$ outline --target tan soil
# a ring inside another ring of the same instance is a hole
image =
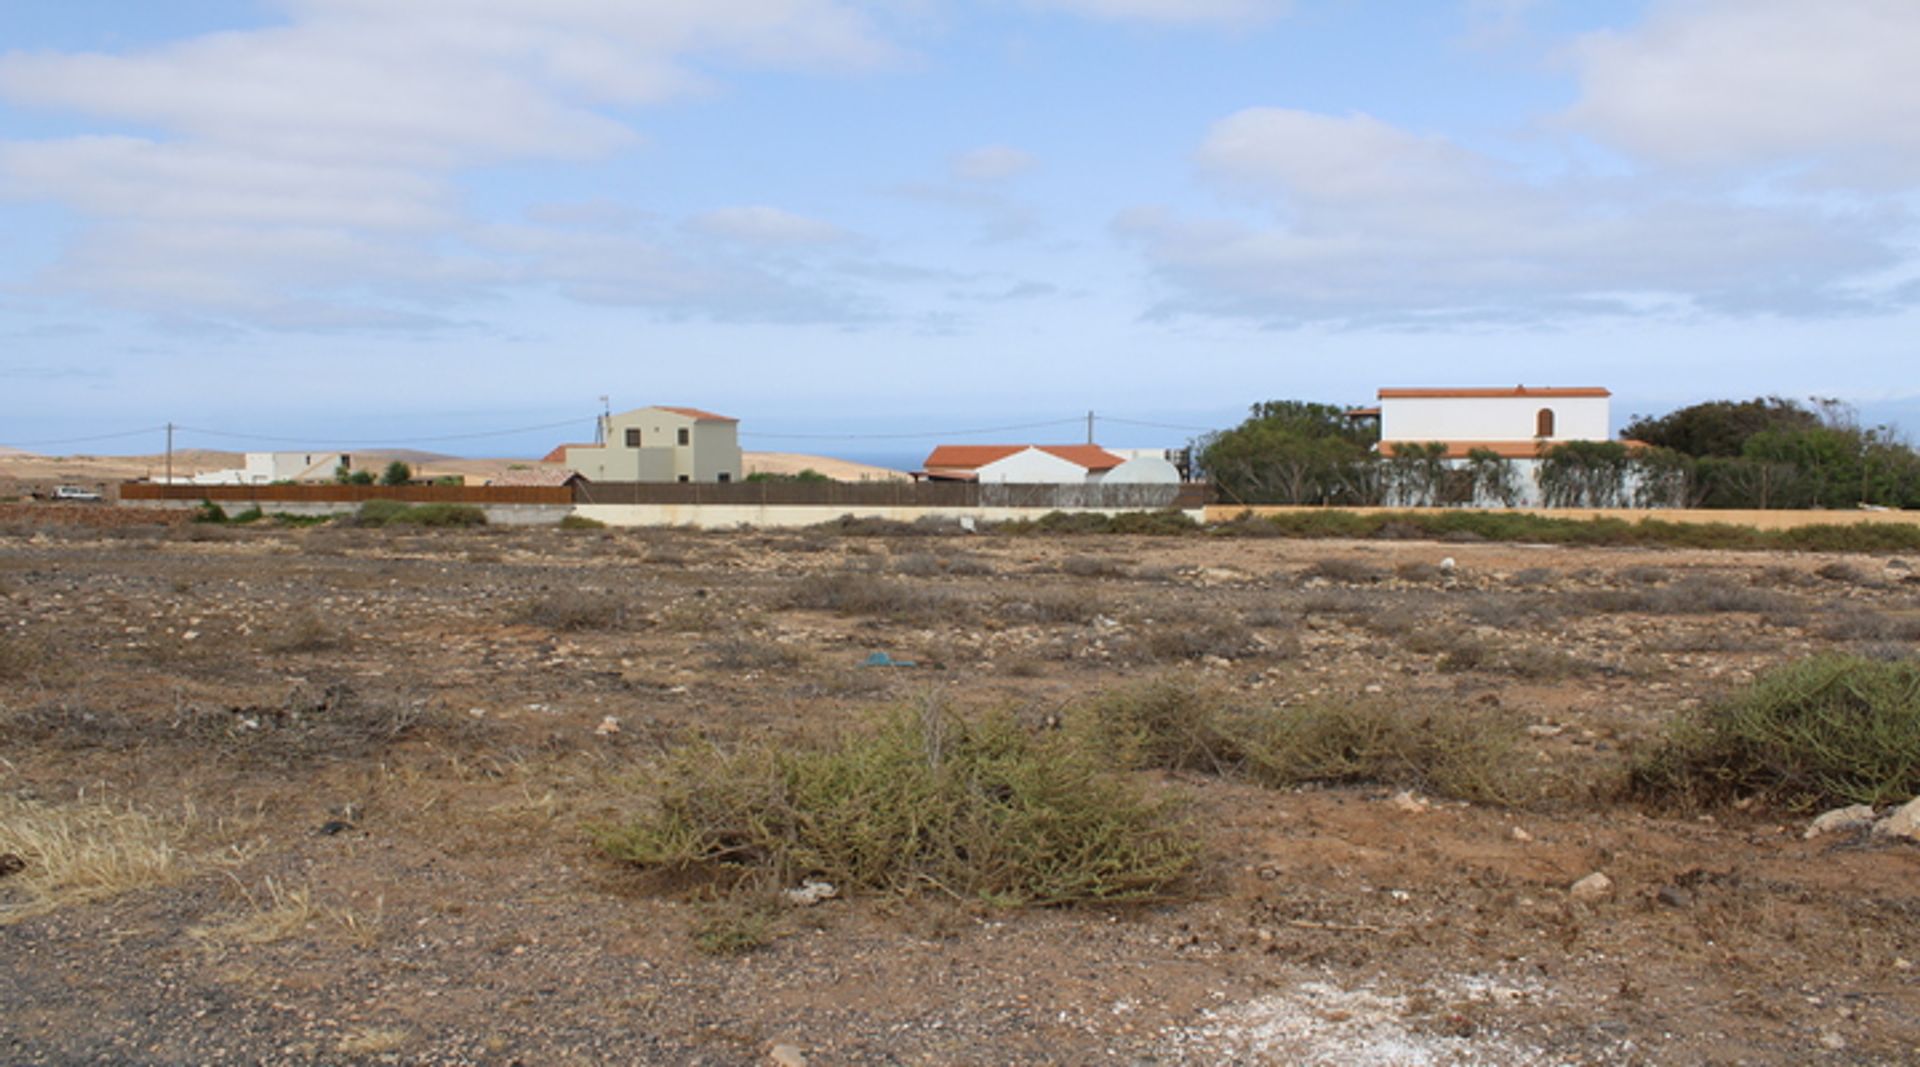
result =
[[[1531,726],[1530,759],[1599,783],[1679,709],[1712,699],[1767,666],[1835,643],[1832,619],[1911,620],[1920,606],[1905,560],[1751,553],[1187,538],[843,537],[811,533],[154,528],[95,530],[16,523],[0,528],[0,629],[38,659],[0,678],[0,790],[58,806],[85,797],[193,819],[183,879],[0,927],[0,1062],[762,1063],[775,1043],[794,1044],[815,1064],[1194,1063],[1878,1063],[1920,1060],[1920,849],[1853,837],[1802,840],[1802,817],[1748,809],[1687,818],[1600,799],[1515,810],[1432,799],[1422,811],[1382,787],[1271,790],[1197,774],[1147,777],[1190,801],[1209,858],[1181,899],[1148,906],[1009,912],[937,899],[840,898],[787,915],[782,938],[744,957],[702,956],[690,935],[705,910],[686,890],[598,858],[582,829],[636,808],[649,759],[676,739],[815,736],[886,705],[938,698],[966,710],[1009,706],[1036,720],[1092,693],[1177,670],[1250,700],[1383,698],[1492,707]],[[948,595],[942,610],[890,618],[840,617],[781,606],[799,575],[849,566]],[[1671,588],[1690,579],[1774,594],[1764,610],[1617,616],[1587,607],[1594,591]],[[1436,632],[1559,653],[1561,670],[1438,670]],[[625,626],[557,632],[527,621],[530,600],[613,592],[633,607]],[[1251,640],[1231,654],[1182,664],[1154,658],[1144,640],[1158,628],[1224,622]],[[268,882],[307,891],[317,916],[258,943],[218,932],[259,909]],[[391,743],[330,725],[343,713],[426,719]],[[1042,598],[1081,603],[1081,621],[1033,622],[1022,606]],[[1578,903],[1567,887],[1594,870],[1614,880],[1610,898]],[[875,649],[924,666],[883,672],[855,666]]]

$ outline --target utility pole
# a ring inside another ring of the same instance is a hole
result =
[[[595,443],[602,446],[606,444],[606,433],[610,419],[610,395],[600,395],[599,399],[603,406],[603,413],[596,425]]]
[[[170,421],[166,426],[166,484],[173,485],[173,439],[174,425]]]
[[[1095,443],[1095,432],[1094,428],[1095,414],[1092,410],[1087,413],[1087,444],[1092,445]]]

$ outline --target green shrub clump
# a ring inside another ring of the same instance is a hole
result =
[[[1436,795],[1508,805],[1532,799],[1533,784],[1517,758],[1519,731],[1512,721],[1481,710],[1447,706],[1414,709],[1389,700],[1326,701],[1267,708],[1238,707],[1219,695],[1175,680],[1162,680],[1104,695],[1084,709],[1072,732],[1092,738],[1091,748],[1104,751],[1125,765],[1210,773],[1270,786],[1374,784],[1419,789]]]
[[[360,526],[413,525],[431,527],[466,527],[487,525],[487,518],[483,510],[475,506],[444,503],[434,503],[411,505],[396,500],[376,499],[364,502],[354,516],[354,524]]]
[[[1630,777],[1631,790],[1643,800],[1695,807],[1751,797],[1796,812],[1850,804],[1880,805],[1908,800],[1920,792],[1920,661],[1910,659],[1888,662],[1846,655],[1822,655],[1790,663],[1761,676],[1741,692],[1677,721],[1657,746],[1637,760]]]
[[[704,872],[725,880],[770,879],[783,886],[818,877],[843,890],[914,894],[930,890],[1004,906],[1039,906],[1162,898],[1189,872],[1198,857],[1195,836],[1168,801],[1151,798],[1138,784],[1114,772],[1102,756],[1059,731],[1033,733],[1006,715],[970,719],[930,709],[896,712],[830,745],[799,747],[762,742],[726,752],[708,744],[682,749],[666,758],[650,810],[628,823],[600,832],[597,845],[609,856],[647,868]]]

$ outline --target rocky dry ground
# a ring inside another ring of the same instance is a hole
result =
[[[1829,646],[1906,655],[1920,598],[1906,562],[1881,558],[1390,542],[651,531],[113,528],[50,526],[16,518],[0,534],[0,832],[36,833],[87,875],[58,886],[0,866],[0,1060],[9,1063],[1131,1063],[1920,1063],[1920,848],[1855,834],[1803,839],[1804,816],[1748,809],[1705,815],[1641,810],[1614,792],[1625,758],[1680,710],[1714,699],[1771,665]],[[703,954],[694,937],[713,905],[595,854],[588,832],[639,805],[649,763],[676,740],[814,737],[893,704],[1012,709],[1036,727],[1091,696],[1166,675],[1241,702],[1391,701],[1406,714],[1465,705],[1523,724],[1527,761],[1566,787],[1517,807],[1472,804],[1369,785],[1272,789],[1202,773],[1139,774],[1186,804],[1205,837],[1204,868],[1173,901],[1010,912],[945,899],[844,896],[781,915],[773,942],[741,956]],[[818,607],[823,574],[856,593],[839,611]],[[1569,886],[1597,871],[1612,888],[1579,900]],[[877,650],[916,667],[860,667]]]

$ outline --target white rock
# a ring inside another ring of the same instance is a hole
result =
[[[1411,814],[1419,814],[1428,811],[1431,805],[1429,801],[1407,789],[1394,794],[1387,802],[1397,810]]]
[[[812,906],[837,896],[837,888],[830,883],[818,880],[807,880],[797,888],[786,890],[783,895],[789,903],[796,906]]]
[[[1446,573],[1450,573],[1455,570],[1457,565],[1455,560],[1451,557],[1444,557],[1438,565],[1440,570]]]
[[[1875,809],[1866,805],[1854,805],[1827,811],[1813,819],[1804,831],[1803,837],[1809,840],[1824,834],[1848,832],[1864,828],[1873,824],[1875,817]]]
[[[1920,798],[1915,798],[1886,816],[1874,825],[1872,833],[1877,837],[1899,837],[1920,842]]]
[[[620,723],[616,717],[610,715],[605,717],[595,729],[595,733],[601,736],[608,736],[619,733],[621,729]]]
[[[1598,901],[1609,897],[1613,894],[1614,882],[1602,872],[1593,872],[1573,883],[1569,890],[1571,898],[1578,901]]]
[[[799,1047],[791,1044],[782,1043],[773,1045],[768,1051],[767,1060],[776,1067],[806,1067],[807,1063],[806,1057]]]
[[[1533,835],[1523,828],[1518,826],[1511,827],[1510,836],[1514,841],[1524,843],[1530,842],[1534,840]]]

